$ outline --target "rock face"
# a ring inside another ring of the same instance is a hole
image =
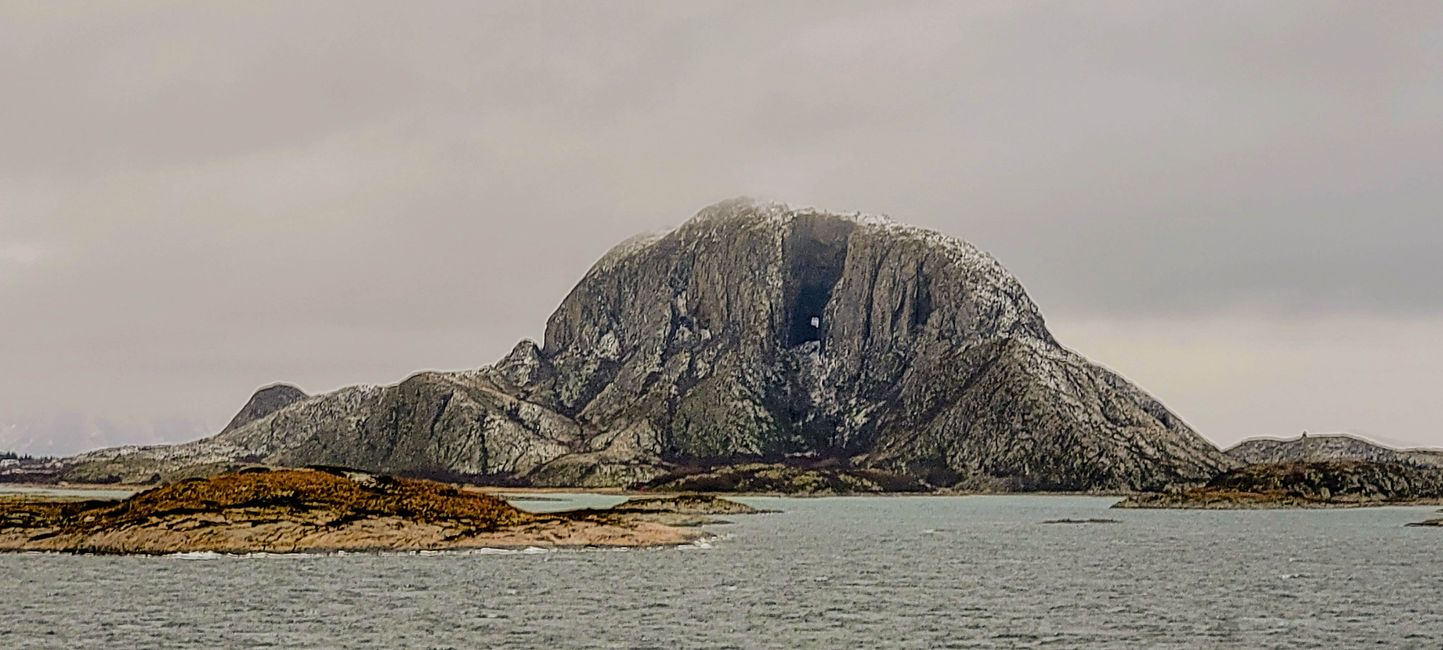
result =
[[[77,473],[104,471],[127,479],[199,459],[251,456],[273,464],[332,463],[378,470],[445,471],[555,485],[601,486],[640,483],[682,467],[757,461],[842,459],[851,466],[905,475],[934,486],[997,490],[1132,491],[1200,481],[1236,465],[1157,401],[1115,374],[1058,345],[1019,282],[992,257],[959,240],[874,217],[834,214],[738,200],[711,206],[672,233],[629,240],[597,262],[550,318],[542,346],[525,340],[495,366],[462,373],[423,373],[394,386],[353,388],[296,402],[188,446],[98,452],[77,461]]]
[[[239,428],[297,402],[304,400],[308,397],[304,392],[294,386],[283,384],[276,384],[257,391],[240,411],[233,418],[223,431],[228,431]]]
[[[203,551],[232,553],[361,550],[424,550],[534,546],[643,546],[687,543],[700,535],[618,514],[592,513],[530,514],[517,509],[498,498],[426,481],[399,479],[340,469],[306,469],[233,473],[175,483],[146,491],[119,502],[54,502],[0,498],[0,550],[35,550],[93,553],[160,554]]]
[[[1443,470],[1398,463],[1345,460],[1253,465],[1220,474],[1202,487],[1161,494],[1137,495],[1119,503],[1118,507],[1147,508],[1193,508],[1216,509],[1306,507],[1351,507],[1373,505],[1438,503],[1443,500]]]
[[[1305,435],[1298,438],[1286,440],[1260,438],[1244,441],[1227,450],[1228,455],[1245,464],[1313,462],[1336,460],[1352,460],[1409,464],[1430,467],[1443,467],[1443,451],[1419,449],[1397,450],[1344,434]]]

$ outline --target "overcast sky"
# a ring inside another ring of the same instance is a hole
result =
[[[549,313],[597,257],[630,234],[679,224],[703,206],[738,194],[890,216],[974,241],[1019,275],[1062,342],[1140,382],[1213,441],[1346,430],[1395,444],[1443,446],[1436,410],[1443,378],[1443,2],[1414,2],[724,2],[327,3],[249,1],[229,3],[4,2],[0,16],[0,447],[59,454],[110,444],[189,440],[219,429],[259,385],[286,380],[314,393],[356,383],[392,383],[417,370],[470,368],[496,361],[521,337],[540,338]]]

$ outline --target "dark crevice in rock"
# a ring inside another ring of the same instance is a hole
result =
[[[824,341],[827,327],[825,313],[834,288],[842,276],[848,250],[848,239],[855,226],[852,222],[826,215],[812,215],[797,219],[790,232],[786,245],[785,256],[787,268],[783,286],[786,315],[786,333],[783,346],[790,348],[814,341]]]
[[[445,414],[446,410],[454,396],[454,392],[449,392],[440,396],[439,401],[429,424],[428,429],[431,437],[435,439],[437,432],[437,426]]]

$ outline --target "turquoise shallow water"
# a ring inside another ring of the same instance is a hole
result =
[[[1013,647],[1437,648],[1443,645],[1442,530],[1403,527],[1434,515],[1435,507],[1320,511],[1113,511],[1110,499],[1078,497],[882,497],[811,499],[747,498],[743,501],[785,513],[736,518],[709,544],[684,549],[418,555],[114,557],[1,554],[0,648],[430,647],[580,648]],[[1119,524],[1045,525],[1048,519],[1118,518]]]

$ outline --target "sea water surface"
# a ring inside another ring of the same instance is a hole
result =
[[[935,648],[1051,647],[1068,648],[1264,648],[1443,647],[1443,530],[1403,527],[1434,515],[1433,507],[1312,511],[1110,511],[1107,497],[957,497],[740,498],[750,504],[784,513],[731,518],[734,523],[709,527],[717,539],[678,549],[356,555],[107,557],[36,554],[0,555],[0,648],[132,648],[801,648],[818,647]],[[539,495],[516,501],[521,507],[552,510],[578,505],[606,506],[620,497]],[[1121,523],[1071,525],[1043,521],[1108,517]]]

